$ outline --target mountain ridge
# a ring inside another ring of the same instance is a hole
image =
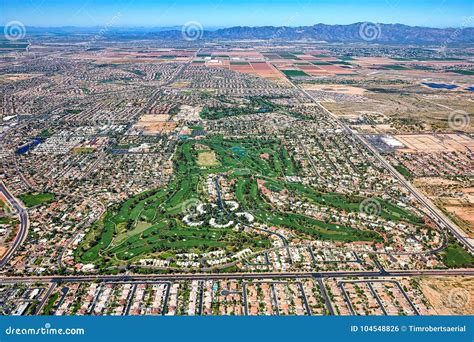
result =
[[[108,27],[104,30],[99,27],[81,28],[68,27],[44,28],[27,26],[27,31],[40,33],[51,32],[73,33],[76,29],[80,33],[86,31],[92,34],[98,31],[102,37],[121,35],[130,35],[136,37],[169,40],[225,39],[232,40],[304,40],[334,43],[360,43],[365,42],[377,44],[434,44],[443,46],[461,44],[474,44],[474,27],[446,28],[437,28],[417,26],[411,26],[403,24],[390,24],[363,22],[344,25],[330,25],[321,23],[309,26],[236,26],[225,28],[206,29],[198,22],[190,22],[182,26],[158,27]]]

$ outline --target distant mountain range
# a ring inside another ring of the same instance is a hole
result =
[[[474,43],[474,27],[464,28],[437,28],[415,27],[399,24],[354,23],[349,25],[335,25],[317,24],[312,26],[290,27],[275,27],[271,26],[257,27],[234,27],[202,32],[202,38],[227,39],[270,39],[293,40],[310,40],[330,42],[334,43],[367,42],[386,44],[394,43],[417,44],[459,44]],[[164,31],[159,35],[163,37],[176,34],[169,31]]]
[[[75,32],[95,34],[99,32],[102,37],[112,36],[116,39],[118,35],[124,38],[135,38],[173,40],[180,40],[186,37],[190,40],[197,38],[203,39],[254,40],[301,40],[322,41],[332,43],[350,43],[365,42],[381,44],[421,44],[454,46],[460,44],[474,44],[474,27],[446,28],[439,28],[417,27],[400,24],[357,23],[346,25],[334,25],[318,24],[311,26],[290,27],[286,26],[277,27],[273,26],[251,27],[235,27],[216,29],[203,29],[199,23],[193,22],[190,26],[157,27],[153,28],[137,27],[108,27],[104,29],[99,27],[85,28],[64,27],[60,28],[49,28],[27,27],[27,31],[31,33],[70,34]]]

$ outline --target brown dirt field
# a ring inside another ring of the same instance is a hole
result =
[[[372,127],[372,125],[358,125],[357,128],[358,132],[360,132],[364,134],[379,134],[392,133],[394,132],[392,128],[388,125],[375,125],[375,127]]]
[[[272,61],[272,64],[276,67],[280,69],[288,68],[292,68],[293,67],[293,63],[291,61],[287,60],[275,60],[277,61]]]
[[[189,84],[189,82],[183,82],[185,81],[181,82],[181,81],[179,82],[175,82],[171,84],[171,87],[174,88],[184,88],[188,86]]]
[[[354,74],[354,73],[351,69],[345,68],[339,67],[341,66],[331,65],[318,65],[319,68],[328,72],[335,74]]]
[[[437,315],[474,315],[474,277],[454,277],[432,278],[422,278],[420,282],[420,287],[424,295],[433,307]]]
[[[123,59],[135,59],[135,60],[139,59],[140,61],[147,58],[154,59],[164,57],[169,61],[171,58],[168,56],[177,56],[173,58],[174,59],[187,59],[190,57],[194,56],[194,51],[187,51],[179,50],[165,49],[161,51],[138,52],[120,51],[108,50],[100,56],[107,59],[112,59],[116,58]]]
[[[139,58],[141,59],[133,58],[123,58],[119,59],[115,58],[104,58],[82,57],[82,56],[78,59],[82,60],[83,59],[89,59],[93,60],[98,64],[134,64],[138,62],[141,63],[167,63],[176,62],[179,60],[177,59],[173,60],[171,59],[167,59],[153,58],[155,59],[147,58]]]
[[[444,205],[444,208],[449,212],[453,214],[459,218],[461,222],[457,221],[458,225],[470,238],[474,238],[474,206],[472,203],[471,205],[467,204],[458,203],[455,205]]]
[[[169,115],[165,114],[161,115],[153,115],[147,114],[149,115],[143,115],[138,122],[133,125],[133,129],[137,131],[142,131],[146,135],[152,135],[157,134],[162,132],[164,133],[173,131],[176,127],[176,122],[167,122]]]
[[[0,83],[7,82],[12,82],[21,81],[36,77],[42,75],[40,74],[3,74],[5,75],[0,75]]]
[[[368,111],[379,112],[386,116],[396,120],[407,119],[423,123],[423,129],[427,131],[440,130],[451,130],[448,124],[448,118],[451,112],[455,110],[461,110],[470,113],[474,113],[474,102],[468,100],[466,96],[462,95],[444,94],[446,93],[430,96],[420,96],[415,94],[405,95],[397,93],[387,94],[368,92],[364,96],[368,97],[369,101],[358,103],[331,103],[327,105],[327,108],[336,115],[344,115],[353,113],[359,111]],[[466,132],[474,132],[474,120],[471,120],[470,125],[460,130]],[[413,132],[412,125],[408,123],[404,131]],[[393,90],[399,87],[387,87]],[[453,110],[444,108],[447,106]],[[404,90],[400,87],[400,91]]]
[[[429,198],[433,200],[438,207],[453,215],[452,219],[469,237],[474,238],[474,188],[470,187],[466,187],[461,182],[437,177],[424,177],[422,178],[417,178],[413,180],[413,185],[422,190]],[[464,193],[464,196],[451,197],[447,197],[443,195],[446,192],[452,192],[454,191]]]
[[[151,133],[168,132],[172,131],[176,128],[177,124],[173,122],[162,122],[164,123],[159,123],[146,128],[145,132],[147,133]]]
[[[298,65],[299,68],[304,71],[316,71],[320,70],[319,68],[313,65]]]
[[[230,64],[229,66],[230,70],[245,73],[251,74],[268,79],[269,80],[277,82],[288,82],[285,76],[281,73],[275,68],[266,62],[250,62],[249,65],[235,65]]]
[[[234,49],[230,51],[222,51],[214,52],[213,51],[212,56],[216,56],[216,55],[220,56],[224,56],[225,55],[230,57],[245,58],[251,58],[255,59],[259,58],[263,59],[263,55],[259,52],[255,51],[244,50]]]
[[[457,185],[460,183],[455,181],[438,177],[424,177],[422,178],[416,178],[413,182],[414,185],[418,187],[429,186],[429,187],[434,186],[453,185]]]
[[[210,167],[211,166],[216,166],[220,165],[219,161],[218,161],[214,152],[212,151],[205,151],[207,152],[202,152],[198,154],[198,158],[197,163],[200,166]]]
[[[474,140],[466,135],[444,134],[437,135],[423,134],[414,134],[412,135],[396,135],[395,138],[404,144],[411,152],[415,151],[420,152],[443,152],[447,151],[456,152],[456,151],[463,152],[474,151]],[[405,152],[402,148],[401,152]]]
[[[0,258],[2,258],[7,251],[8,249],[4,246],[0,246]]]
[[[332,84],[323,85],[313,84],[306,84],[302,85],[303,89],[308,90],[314,90],[331,92],[340,93],[351,95],[363,95],[366,91],[365,89],[356,87],[342,85]]]
[[[164,122],[168,120],[170,116],[167,114],[157,114],[159,115],[151,114],[147,114],[149,115],[144,115],[140,118],[139,122],[140,124],[148,122]]]
[[[400,64],[400,61],[397,61],[390,58],[382,57],[357,57],[353,59],[355,59],[356,63],[362,66],[384,65]]]
[[[302,60],[305,60],[312,61],[319,59],[311,55],[299,55],[298,57]]]

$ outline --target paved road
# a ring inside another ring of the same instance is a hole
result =
[[[399,270],[387,271],[383,273],[376,271],[342,271],[308,272],[273,272],[251,273],[228,273],[198,274],[187,273],[183,274],[129,275],[92,275],[62,276],[58,275],[44,276],[0,276],[0,283],[33,282],[90,282],[94,281],[115,282],[130,282],[171,281],[187,280],[240,279],[271,279],[286,278],[290,279],[309,278],[313,277],[318,278],[374,277],[372,278],[391,277],[430,276],[474,276],[474,269],[435,269],[431,270]]]
[[[11,194],[3,183],[0,183],[0,190],[6,198],[10,205],[17,211],[20,221],[20,227],[19,231],[16,236],[14,241],[10,248],[0,261],[0,268],[3,268],[10,260],[13,256],[16,251],[21,245],[23,243],[27,236],[29,225],[29,219],[28,214],[22,203],[18,200]]]
[[[371,292],[373,296],[376,300],[380,308],[385,316],[389,314],[387,312],[380,297],[377,292],[374,288],[371,282],[368,282],[367,285]]]
[[[316,281],[317,281],[319,286],[319,290],[321,295],[324,300],[324,303],[330,315],[335,315],[335,312],[332,306],[331,301],[326,290],[325,285],[321,277],[315,277]]]
[[[47,300],[50,296],[57,286],[57,283],[52,283],[46,293],[43,297],[35,312],[35,315],[39,315],[43,309],[43,308],[45,305]]]
[[[313,315],[312,314],[311,308],[310,308],[309,304],[304,288],[303,284],[299,281],[295,283],[298,285],[298,286],[302,296],[305,308],[306,311],[309,316]]]
[[[437,224],[443,229],[447,229],[472,253],[474,253],[473,239],[471,239],[458,227],[448,218],[428,199],[416,188],[401,175],[391,164],[386,161],[374,147],[356,132],[355,132],[338,118],[338,117],[327,109],[316,100],[313,96],[303,89],[296,85],[294,86],[320,107],[326,113],[374,155],[377,160],[382,163],[389,172],[423,205]]]

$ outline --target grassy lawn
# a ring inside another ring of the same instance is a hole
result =
[[[315,204],[326,205],[350,212],[355,212],[360,211],[360,204],[366,199],[363,197],[349,197],[335,193],[321,193],[317,192],[312,189],[301,184],[291,183],[288,187]],[[405,209],[393,204],[379,198],[374,198],[380,205],[381,212],[378,215],[388,220],[399,221],[403,220],[415,224],[420,224],[423,222],[421,217],[419,217]]]
[[[73,152],[77,154],[89,154],[93,153],[96,149],[95,148],[87,147],[78,147],[73,149]]]
[[[51,193],[40,193],[38,194],[28,194],[20,195],[19,198],[27,207],[31,207],[47,203],[54,201],[55,197],[55,195]]]
[[[56,292],[49,298],[43,310],[43,315],[50,315],[54,312],[52,312],[54,306],[56,302],[59,298],[60,294],[57,292]]]
[[[282,226],[290,228],[319,239],[341,241],[349,242],[354,241],[374,241],[381,242],[382,240],[380,235],[374,232],[357,230],[349,227],[327,223],[298,214],[281,214],[267,213],[265,214],[259,214],[259,219],[270,223],[277,226]]]
[[[469,253],[456,241],[454,239],[450,239],[448,246],[442,253],[443,263],[448,267],[453,268],[474,267],[474,257]]]
[[[18,219],[15,217],[0,217],[0,224],[15,225],[19,223]]]
[[[152,227],[152,224],[148,222],[140,221],[136,224],[136,225],[134,229],[130,231],[125,231],[115,237],[113,241],[113,244],[117,245],[119,244],[128,238],[141,233],[145,231],[149,228]]]
[[[413,177],[409,170],[404,167],[404,166],[400,164],[395,166],[395,169],[408,180],[413,178]]]
[[[449,71],[463,75],[474,75],[474,70],[460,70],[454,69],[456,70],[449,70]]]

